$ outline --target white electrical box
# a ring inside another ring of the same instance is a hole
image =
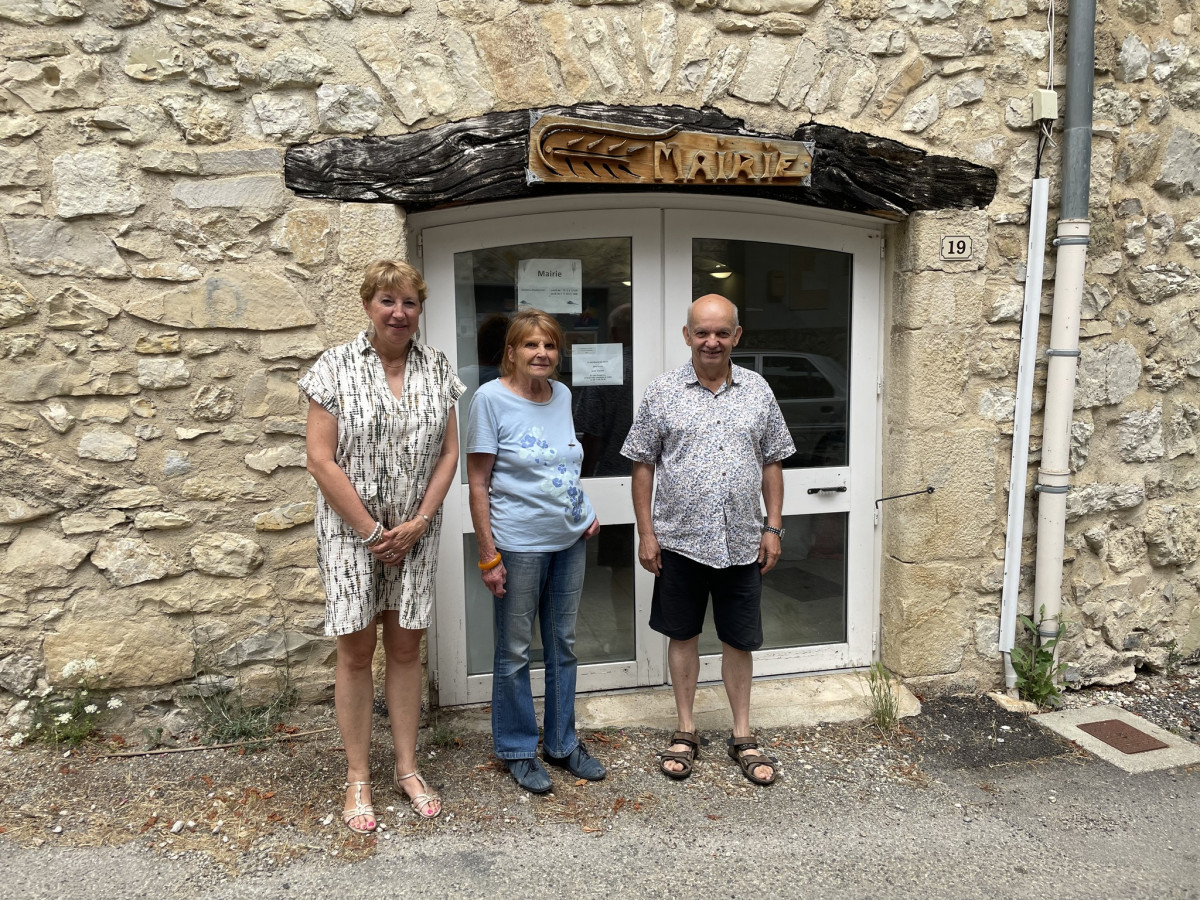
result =
[[[1053,120],[1058,119],[1058,97],[1055,91],[1047,89],[1037,89],[1032,92],[1032,117],[1034,121]]]

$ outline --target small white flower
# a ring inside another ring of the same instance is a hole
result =
[[[67,712],[68,713],[63,713],[55,717],[55,722],[58,724],[67,724],[71,722],[73,718],[71,713]]]
[[[62,679],[70,679],[75,677],[81,671],[82,663],[78,660],[70,660],[63,668],[61,673]]]
[[[21,732],[16,732],[8,739],[7,744],[9,747],[14,748],[22,746],[27,738],[27,735]]]
[[[81,697],[87,697],[89,693],[87,689],[82,689],[79,693],[80,698]]]
[[[84,712],[90,715],[96,714],[99,710],[98,706],[94,704],[89,704],[84,708]]]
[[[118,697],[112,697],[106,702],[106,707],[111,710],[119,709],[124,705],[122,700]]]

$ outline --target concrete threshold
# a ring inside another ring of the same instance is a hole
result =
[[[870,717],[870,695],[866,676],[849,671],[825,675],[762,679],[754,683],[751,698],[751,723],[754,728],[809,727],[821,724],[864,720]],[[639,727],[670,731],[677,727],[672,689],[668,686],[579,695],[576,702],[577,725],[581,729],[625,728]],[[696,727],[701,730],[729,731],[733,724],[723,686],[719,682],[699,685],[695,702]],[[489,707],[484,706],[442,711],[459,726],[480,731],[490,731]],[[921,707],[916,697],[902,683],[894,682],[901,717],[919,715]],[[534,703],[540,720],[543,712],[542,700]]]
[[[1143,773],[1168,769],[1180,766],[1200,764],[1200,747],[1116,705],[1102,705],[1040,714],[1030,717],[1034,722],[1074,742],[1097,757],[1129,773]],[[1125,753],[1082,730],[1077,726],[1109,719],[1117,719],[1167,744],[1166,748],[1130,754]]]

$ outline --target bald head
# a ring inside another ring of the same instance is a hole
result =
[[[728,316],[731,330],[739,327],[738,311],[736,305],[722,295],[716,294],[707,294],[696,299],[689,307],[687,318],[687,326],[689,330],[693,329],[697,318],[702,317],[707,313],[724,316]]]

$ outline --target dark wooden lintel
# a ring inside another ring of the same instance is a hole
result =
[[[815,142],[811,184],[807,186],[633,185],[526,184],[526,170],[531,110],[499,112],[398,136],[332,139],[288,148],[285,161],[286,185],[300,196],[346,201],[393,202],[412,212],[451,205],[567,193],[627,191],[696,191],[712,194],[765,197],[786,202],[897,219],[919,210],[984,208],[992,201],[998,181],[995,171],[957,158],[932,155],[892,140],[821,124],[804,125],[791,135],[765,135],[748,130],[741,121],[711,109],[699,110],[683,107],[626,107],[585,104],[571,107],[552,107],[534,111],[624,124],[665,127],[676,124],[700,131]]]

